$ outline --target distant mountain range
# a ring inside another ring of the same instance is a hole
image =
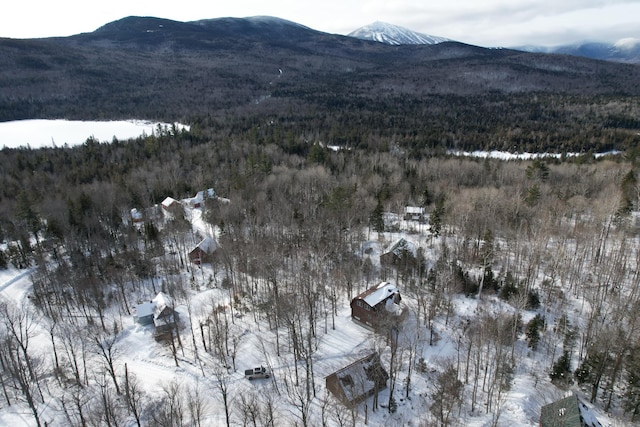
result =
[[[410,35],[403,29],[369,30],[380,42],[317,31],[293,22],[271,17],[223,18],[184,22],[148,17],[131,17],[108,23],[95,31],[71,36],[34,39],[0,39],[0,121],[34,118],[61,117],[79,119],[144,117],[167,121],[200,115],[214,117],[295,111],[313,116],[318,111],[389,111],[399,104],[420,110],[425,98],[469,99],[474,96],[473,108],[482,111],[481,103],[496,96],[534,93],[539,94],[594,96],[612,94],[619,96],[640,96],[640,67],[609,61],[595,61],[584,57],[487,48],[421,35]]]
[[[607,43],[589,42],[551,47],[537,46],[533,45],[513,47],[513,49],[530,52],[574,55],[594,59],[636,64],[640,63],[640,39],[626,38],[611,44]],[[348,36],[366,40],[375,41],[391,45],[430,45],[453,40],[445,38],[416,32],[403,27],[383,22],[375,22],[369,25],[364,26],[348,34]]]
[[[636,64],[640,64],[640,39],[626,38],[611,44],[607,43],[588,42],[577,44],[559,46],[550,48],[531,46],[520,47],[516,49],[532,52],[550,53],[557,54],[565,54],[585,57],[593,59]]]

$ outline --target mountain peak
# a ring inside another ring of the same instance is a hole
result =
[[[373,23],[362,27],[348,34],[348,36],[366,40],[372,40],[391,45],[427,45],[440,43],[451,40],[441,37],[429,35],[413,31],[403,27],[381,21],[377,21]]]
[[[637,49],[640,45],[640,39],[634,38],[623,38],[614,43],[614,47],[618,49],[628,49],[626,50]]]

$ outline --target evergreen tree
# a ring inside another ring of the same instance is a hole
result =
[[[437,198],[434,209],[431,213],[429,220],[430,228],[431,233],[436,237],[440,236],[442,229],[443,218],[445,211],[444,203],[445,201],[444,195]]]
[[[541,329],[543,331],[545,322],[544,317],[538,314],[528,322],[526,330],[528,345],[532,350],[536,350],[539,342]]]
[[[538,205],[537,204],[541,197],[541,192],[540,188],[538,184],[535,184],[528,189],[525,197],[524,200],[528,206],[532,207],[536,205]]]
[[[550,375],[552,382],[559,384],[567,384],[571,383],[571,376],[570,355],[568,351],[564,351],[563,353],[556,362],[553,366]]]
[[[535,159],[532,164],[527,167],[526,174],[528,179],[535,180],[546,181],[549,177],[549,167],[545,162],[540,159]]]
[[[381,202],[379,198],[376,206],[370,216],[370,222],[372,227],[374,231],[379,232],[384,232],[385,226],[384,228],[383,207]]]
[[[17,216],[22,222],[26,228],[27,231],[31,233],[36,241],[39,242],[38,233],[41,229],[42,223],[31,198],[26,192],[22,191],[17,195],[17,201],[16,212]]]

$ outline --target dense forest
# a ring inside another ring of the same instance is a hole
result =
[[[245,426],[466,425],[538,425],[541,406],[573,391],[596,412],[619,426],[640,420],[640,307],[639,182],[640,130],[637,67],[450,44],[431,48],[391,48],[305,32],[303,45],[291,48],[285,33],[273,46],[231,37],[251,54],[240,56],[226,44],[198,38],[204,27],[165,26],[180,36],[168,44],[161,39],[131,39],[125,30],[148,21],[126,20],[89,34],[62,40],[0,41],[3,91],[0,101],[0,120],[55,116],[79,119],[144,117],[188,124],[188,129],[166,126],[132,140],[86,140],[80,147],[0,149],[0,277],[12,277],[0,285],[0,420],[19,419],[26,425],[118,426],[239,425]],[[323,376],[369,351],[377,352],[388,371],[384,389],[355,406],[342,405],[326,389]],[[372,332],[351,322],[348,303],[362,291],[385,280],[400,288],[406,317]],[[154,335],[134,321],[136,307],[159,293],[169,296],[181,319]],[[196,264],[188,256],[204,230],[217,240],[211,262]],[[379,254],[399,237],[417,242],[415,252],[405,248],[398,262],[383,263]],[[474,150],[553,155],[506,160],[466,156]],[[242,370],[265,363],[275,374],[263,383],[243,379]],[[403,221],[406,206],[424,208],[428,221]],[[216,192],[196,208],[183,201],[208,188]],[[184,203],[178,212],[167,216],[160,206],[169,197]],[[185,55],[174,46],[197,46]]]

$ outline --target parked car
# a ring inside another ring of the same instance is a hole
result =
[[[245,370],[245,378],[249,379],[250,380],[262,378],[270,378],[270,373],[265,367],[261,366],[251,369]]]

